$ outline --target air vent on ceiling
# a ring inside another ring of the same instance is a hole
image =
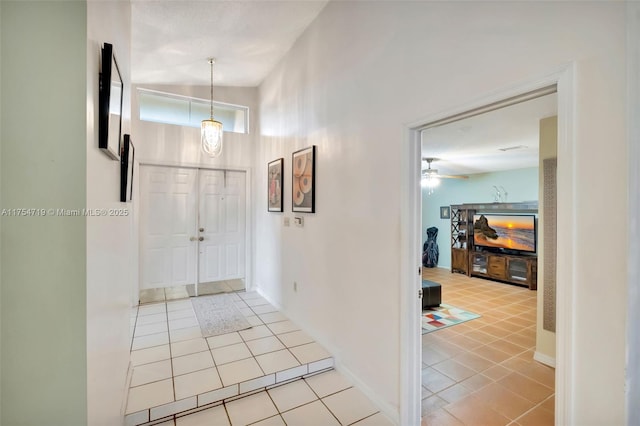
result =
[[[523,149],[528,147],[523,145],[518,145],[516,146],[507,147],[503,148],[499,148],[499,150],[504,152],[514,150]]]

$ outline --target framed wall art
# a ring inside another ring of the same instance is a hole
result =
[[[300,212],[315,213],[315,181],[316,145],[292,153],[292,212]]]
[[[120,197],[120,202],[127,202],[132,200],[134,168],[135,148],[129,134],[125,134],[121,157],[121,174]]]
[[[283,181],[283,158],[278,159],[268,163],[268,211],[273,212],[283,212],[283,199],[282,195]]]
[[[450,206],[441,206],[440,209],[440,219],[450,219]]]

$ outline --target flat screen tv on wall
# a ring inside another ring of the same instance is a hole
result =
[[[475,214],[473,219],[474,227],[474,242],[475,246],[489,249],[527,253],[535,253],[537,240],[536,225],[536,220],[535,215],[480,214]]]
[[[102,51],[101,72],[99,78],[99,148],[108,156],[115,161],[120,159],[122,146],[121,142],[122,128],[123,94],[123,82],[113,49],[113,45],[105,42]]]

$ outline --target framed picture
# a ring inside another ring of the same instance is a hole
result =
[[[302,212],[315,213],[315,163],[316,145],[292,153],[292,212]]]
[[[99,148],[109,157],[114,160],[120,160],[121,148],[123,97],[123,82],[113,49],[113,45],[105,42],[102,51],[102,67],[99,79]]]
[[[440,209],[440,218],[443,219],[450,219],[450,206],[441,206]]]
[[[283,158],[278,159],[268,163],[268,211],[273,212],[283,212],[283,200],[282,196],[283,180]]]
[[[130,135],[126,134],[124,136],[124,141],[121,156],[121,174],[120,197],[120,202],[127,202],[132,200],[134,168],[135,148],[131,140]]]

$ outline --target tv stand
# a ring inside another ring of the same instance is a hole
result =
[[[476,251],[471,254],[470,276],[486,278],[510,283],[527,287],[532,290],[537,290],[537,257],[535,256],[509,254],[484,251]]]
[[[538,202],[522,202],[520,203],[486,203],[451,205],[451,271],[471,276],[500,281],[527,287],[532,290],[537,290],[537,256],[504,251],[500,252],[481,249],[474,245],[473,230],[473,217],[476,212],[517,213],[538,213]]]

